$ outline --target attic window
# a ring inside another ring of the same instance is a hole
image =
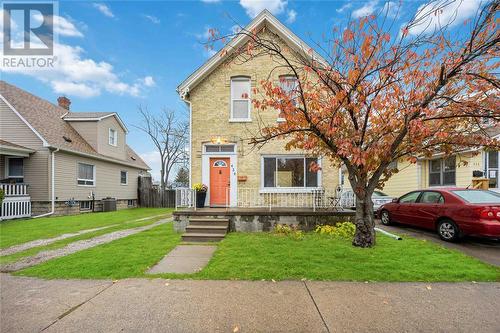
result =
[[[137,159],[133,156],[131,156],[131,159],[135,161]]]
[[[65,136],[63,136],[63,139],[67,142],[72,142],[72,141],[69,137]]]

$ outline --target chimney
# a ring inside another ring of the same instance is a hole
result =
[[[69,110],[70,108],[71,100],[66,97],[62,96],[57,99],[57,101],[59,106],[65,109]]]

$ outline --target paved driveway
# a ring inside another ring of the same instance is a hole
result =
[[[458,243],[453,243],[442,241],[439,237],[436,232],[426,230],[404,225],[397,225],[385,226],[381,225],[379,219],[377,222],[377,227],[396,234],[407,234],[417,238],[430,240],[449,248],[460,250],[468,255],[475,257],[485,262],[498,266],[500,266],[500,240],[493,240],[468,237]]]
[[[75,280],[44,280],[11,276],[3,273],[0,277],[1,310],[0,327],[1,332],[189,332],[411,332],[497,332],[500,327],[500,283],[366,283],[285,281],[281,282],[255,281],[206,281],[149,279],[129,279],[116,282],[109,281]]]

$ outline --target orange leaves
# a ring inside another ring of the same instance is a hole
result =
[[[402,36],[405,37],[408,35],[409,31],[408,27],[404,27],[402,30]]]
[[[343,35],[343,40],[344,42],[348,42],[354,39],[354,32],[348,28],[344,30]]]

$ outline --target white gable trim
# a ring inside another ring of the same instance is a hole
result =
[[[221,64],[224,60],[231,52],[249,39],[249,37],[242,35],[238,35],[201,66],[179,85],[177,89],[178,94],[184,99],[191,89],[199,83],[203,78],[214,70],[217,66]],[[327,65],[327,61],[323,58],[277,19],[267,10],[263,10],[247,27],[246,25],[245,30],[250,31],[257,29],[267,22],[274,28],[279,35],[287,41],[299,52],[306,56],[311,57]],[[309,49],[313,50],[312,55],[307,53]],[[223,55],[222,57],[223,52],[227,52]]]
[[[89,117],[75,118],[71,118],[65,119],[64,117],[66,114],[61,117],[65,120],[69,122],[74,121],[99,121],[107,118],[113,116],[115,117],[119,124],[126,133],[128,133],[128,130],[124,123],[121,119],[117,113],[113,113],[100,117],[95,117],[91,118]]]
[[[1,93],[0,96],[0,97],[13,112],[27,125],[30,129],[42,142],[44,147],[48,147],[49,145],[47,141],[43,138],[39,132],[35,130],[33,126],[14,108]]]

